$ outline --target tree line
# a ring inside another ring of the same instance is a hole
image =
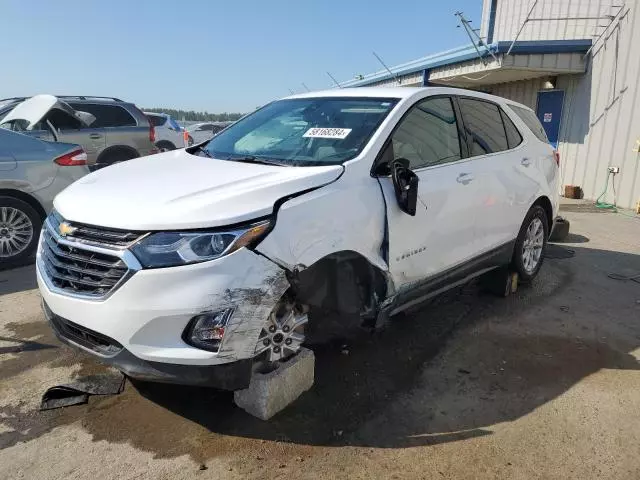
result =
[[[226,112],[222,113],[197,112],[192,110],[191,111],[187,111],[179,109],[163,108],[145,108],[142,110],[157,113],[164,113],[172,116],[175,120],[196,121],[235,121],[245,114],[242,113],[230,113]]]

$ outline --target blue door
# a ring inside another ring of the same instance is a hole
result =
[[[550,91],[542,91],[538,92],[537,107],[537,116],[543,127],[552,146],[557,149],[564,95],[564,90],[552,90]]]

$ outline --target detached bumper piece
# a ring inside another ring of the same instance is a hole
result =
[[[210,366],[174,364],[148,361],[138,358],[132,354],[115,340],[65,319],[52,312],[45,302],[43,308],[46,317],[57,337],[64,343],[70,346],[84,350],[96,356],[99,361],[116,368],[127,376],[138,380],[185,385],[209,387],[232,391],[248,388],[252,372],[252,359],[241,360],[230,363]]]

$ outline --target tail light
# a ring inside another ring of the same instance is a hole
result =
[[[149,123],[149,139],[152,144],[155,144],[156,137],[155,133],[155,129],[153,124],[150,120]]]
[[[56,158],[54,161],[57,164],[61,166],[78,166],[87,165],[87,156],[86,152],[82,149],[76,149],[76,150]]]
[[[558,151],[559,150],[554,150],[554,158],[558,167],[559,167],[560,161],[560,155]]]

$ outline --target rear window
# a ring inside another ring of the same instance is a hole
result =
[[[538,139],[546,143],[550,143],[549,142],[543,127],[542,126],[535,113],[531,110],[513,105],[509,104],[510,107],[527,126],[534,134]]]
[[[466,98],[460,98],[459,102],[464,122],[466,132],[471,141],[471,156],[477,156],[507,150],[509,146],[499,107],[495,104],[485,101],[477,100]]]
[[[522,141],[522,137],[520,133],[517,128],[507,114],[501,108],[501,113],[509,146],[510,149],[514,148],[519,145]]]
[[[146,115],[151,123],[154,127],[158,127],[164,125],[165,121],[167,120],[166,117],[161,116],[157,115],[152,115],[148,114]]]
[[[69,103],[75,110],[88,112],[95,116],[96,120],[90,125],[93,127],[114,127],[137,126],[137,122],[131,114],[121,106],[115,105],[92,104],[78,103]]]

